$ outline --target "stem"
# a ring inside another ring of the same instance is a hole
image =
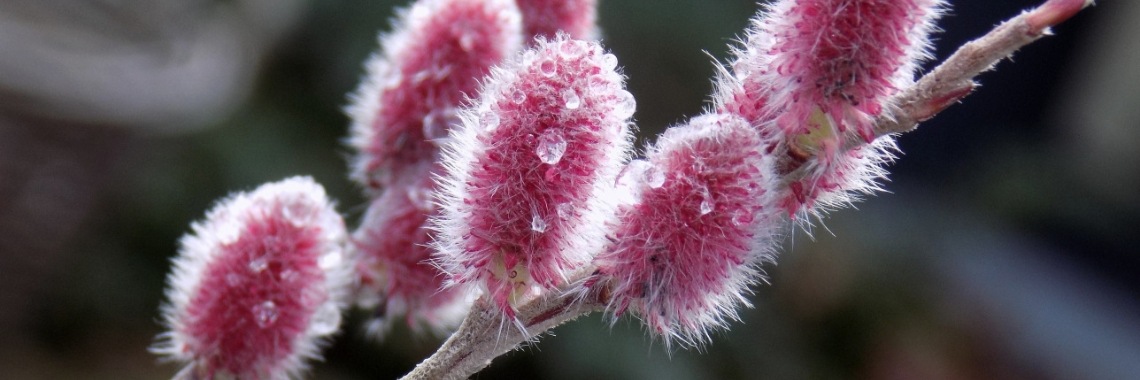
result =
[[[488,366],[494,358],[504,354],[527,341],[535,339],[542,333],[566,322],[603,309],[603,303],[594,296],[578,297],[567,293],[568,287],[564,287],[526,303],[518,308],[517,321],[513,323],[506,320],[505,316],[484,297],[480,297],[456,332],[430,357],[421,362],[413,371],[402,378],[406,380],[433,379],[464,379]]]

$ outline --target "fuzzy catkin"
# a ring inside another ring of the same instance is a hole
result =
[[[667,345],[675,341],[692,346],[707,342],[709,331],[737,318],[737,308],[747,304],[748,286],[758,280],[760,264],[774,260],[773,247],[779,219],[768,192],[775,179],[770,160],[763,157],[764,138],[743,119],[731,114],[694,117],[688,124],[668,129],[649,150],[642,169],[629,172],[626,176],[636,176],[634,202],[620,207],[609,244],[594,261],[598,271],[586,283],[589,289],[607,294],[609,312],[616,317],[628,312],[642,319],[655,334],[664,338]]]
[[[575,40],[562,34],[550,40],[540,38],[535,46],[505,63],[483,86],[480,99],[462,114],[463,120],[444,152],[442,164],[446,169],[438,196],[442,211],[432,224],[437,233],[438,262],[454,284],[478,284],[507,316],[513,316],[515,302],[535,290],[552,288],[564,282],[568,272],[587,262],[604,239],[603,224],[612,214],[613,203],[609,200],[614,178],[629,155],[632,137],[630,119],[634,107],[633,98],[624,88],[624,79],[616,70],[617,58],[604,52],[598,43]]]
[[[817,214],[825,210],[851,203],[861,194],[868,194],[880,190],[877,181],[885,175],[882,165],[892,160],[893,140],[890,136],[875,140],[872,125],[874,119],[891,111],[887,98],[913,82],[918,63],[929,56],[929,35],[942,7],[941,0],[781,0],[770,5],[755,18],[742,46],[736,49],[730,71],[721,72],[714,100],[717,111],[737,114],[747,119],[766,136],[775,137],[774,143],[768,149],[773,156],[791,156],[790,166],[776,168],[785,175],[779,202],[789,215]],[[842,148],[845,134],[859,135],[869,144],[849,151]]]
[[[357,152],[352,162],[352,176],[364,189],[371,200],[363,222],[353,234],[353,247],[362,256],[356,273],[361,286],[357,294],[357,304],[373,311],[374,318],[369,321],[370,330],[378,337],[398,320],[403,319],[414,329],[426,328],[441,334],[455,326],[465,309],[458,289],[441,290],[447,277],[430,263],[431,250],[425,246],[433,239],[425,223],[434,209],[431,205],[436,186],[431,177],[438,173],[439,145],[443,144],[464,100],[473,95],[480,82],[492,67],[522,47],[521,15],[513,0],[420,0],[398,14],[393,31],[380,39],[382,50],[367,63],[368,75],[353,97],[354,103],[348,110],[353,121],[350,145]]]
[[[252,192],[235,194],[219,202],[207,215],[204,221],[193,224],[193,232],[183,237],[179,254],[174,260],[174,269],[168,278],[167,303],[163,309],[169,330],[152,351],[188,364],[184,372],[195,378],[285,379],[298,377],[305,368],[305,361],[318,358],[323,339],[339,329],[341,312],[346,304],[353,260],[344,249],[346,234],[343,222],[320,186],[307,177],[296,177],[263,185]]]
[[[482,78],[506,57],[514,54],[523,45],[521,15],[513,0],[420,0],[398,13],[392,33],[380,37],[381,52],[373,56],[366,65],[368,74],[352,97],[353,103],[347,110],[352,120],[349,144],[357,153],[352,162],[352,178],[373,194],[399,180],[403,173],[438,159],[438,147],[446,138],[451,125],[458,121],[457,113],[465,98],[474,95]]]

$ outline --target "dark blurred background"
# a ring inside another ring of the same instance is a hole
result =
[[[627,319],[610,328],[596,315],[559,328],[536,346],[503,356],[476,379],[653,379],[862,378],[873,379],[1140,379],[1140,255],[1140,148],[1140,2],[1104,1],[987,73],[977,92],[899,141],[904,155],[893,168],[887,192],[831,215],[809,235],[800,230],[786,242],[779,265],[768,268],[772,284],[755,289],[754,306],[703,351],[667,352]],[[161,363],[145,350],[161,330],[158,309],[176,240],[221,196],[295,174],[310,174],[329,189],[353,225],[363,211],[363,199],[346,178],[346,119],[340,109],[362,73],[362,65],[400,1],[293,0],[6,0],[0,3],[0,379],[168,379],[179,367]],[[636,115],[644,140],[704,108],[714,64],[702,50],[721,60],[757,8],[751,0],[599,0],[604,44],[618,55],[639,105]],[[399,376],[432,351],[439,341],[398,332],[382,344],[365,338],[355,314],[311,376],[320,379],[381,379]],[[955,0],[936,38],[938,59],[1037,0]]]

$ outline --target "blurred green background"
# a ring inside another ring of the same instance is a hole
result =
[[[611,328],[596,315],[559,328],[539,344],[497,359],[478,379],[757,379],[762,378],[975,379],[1140,378],[1140,279],[1140,233],[1140,106],[1140,3],[1105,0],[985,75],[977,92],[899,141],[905,155],[893,168],[887,192],[832,215],[808,234],[800,230],[787,240],[778,266],[768,267],[771,285],[756,288],[753,307],[704,349],[669,352],[646,336],[637,321],[623,320]],[[346,119],[341,110],[362,73],[362,62],[376,47],[376,32],[388,30],[393,9],[408,1],[288,0],[96,0],[87,2],[7,0],[0,5],[0,379],[168,379],[179,366],[160,362],[145,350],[161,330],[158,308],[177,239],[222,195],[297,174],[309,174],[325,185],[353,226],[365,207],[360,193],[346,178]],[[617,55],[639,104],[636,118],[644,140],[704,108],[714,67],[709,55],[721,60],[758,6],[747,0],[599,0],[603,43]],[[365,338],[356,313],[311,376],[320,379],[381,379],[398,377],[431,352],[440,341],[399,332],[382,344]],[[938,58],[1037,1],[954,1],[936,38]]]

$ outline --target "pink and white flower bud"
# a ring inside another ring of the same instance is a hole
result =
[[[318,358],[322,339],[338,330],[349,287],[353,260],[345,255],[346,232],[342,219],[328,199],[322,187],[307,177],[296,177],[263,185],[252,192],[235,194],[219,202],[207,215],[205,220],[192,225],[193,232],[183,237],[179,254],[173,261],[174,268],[168,279],[167,303],[164,307],[165,321],[170,329],[152,351],[189,364],[180,375],[190,378],[284,379],[297,377],[305,368],[304,361]]]
[[[435,209],[432,198],[434,183],[428,173],[431,165],[424,165],[423,170],[410,181],[401,182],[389,187],[371,203],[358,230],[353,233],[353,243],[359,255],[357,269],[361,282],[358,294],[358,304],[367,309],[376,310],[375,319],[368,324],[372,333],[381,334],[402,317],[412,329],[426,327],[433,332],[441,334],[455,327],[467,311],[469,304],[463,292],[457,288],[444,288],[446,275],[430,262],[433,250],[428,246],[432,239],[427,224],[428,215]]]
[[[586,263],[604,240],[603,225],[612,216],[613,202],[609,200],[613,182],[629,154],[632,139],[630,118],[634,112],[634,101],[616,67],[616,57],[603,51],[597,43],[573,40],[561,34],[553,40],[539,39],[534,47],[497,68],[485,84],[477,102],[461,114],[463,121],[445,148],[442,163],[446,168],[437,197],[442,209],[432,225],[438,234],[435,245],[439,252],[439,263],[454,284],[479,283],[507,316],[513,316],[513,303],[530,292],[563,284],[567,272]]]
[[[804,164],[806,175],[788,182],[781,202],[790,214],[811,210],[818,203],[826,208],[849,203],[853,195],[877,190],[876,180],[886,173],[878,166],[893,159],[889,154],[894,145],[889,136],[874,142],[873,120],[889,110],[888,97],[913,83],[917,62],[929,56],[928,36],[943,4],[941,0],[783,0],[774,3],[757,17],[732,67],[733,72],[719,81],[718,110],[742,115],[768,135],[780,136],[781,142],[771,149],[777,154],[788,154]],[[846,133],[856,133],[870,144],[850,151],[841,148]],[[789,172],[797,168],[780,168]]]
[[[596,17],[597,11],[597,0],[516,0],[523,17],[524,34],[532,41],[535,37],[554,38],[559,30],[566,33],[573,39],[597,39]]]
[[[668,345],[675,339],[686,345],[698,345],[708,340],[708,331],[737,318],[737,308],[747,304],[748,286],[760,278],[760,264],[774,260],[774,237],[780,224],[779,212],[772,207],[768,190],[776,185],[770,159],[761,153],[766,141],[743,118],[729,114],[694,117],[687,125],[667,129],[647,153],[645,168],[641,174],[639,198],[634,203],[621,206],[607,247],[593,260],[598,269],[584,285],[608,300],[608,308],[615,318],[628,311],[640,317],[654,333],[663,337]]]
[[[937,0],[786,0],[775,3],[760,23],[761,31],[771,34],[773,40],[769,53],[773,56],[765,76],[773,87],[771,106],[778,112],[777,123],[787,134],[797,136],[822,133],[827,136],[802,136],[810,139],[829,139],[850,130],[862,136],[869,142],[873,139],[872,119],[882,113],[889,95],[913,82],[918,60],[929,56],[929,34],[941,2]],[[817,131],[824,128],[831,131]]]
[[[421,0],[398,14],[393,33],[381,37],[382,53],[375,55],[367,64],[367,77],[356,92],[348,111],[353,121],[349,144],[359,153],[352,163],[352,178],[374,192],[394,182],[404,171],[414,170],[419,163],[435,161],[438,154],[438,144],[447,137],[449,126],[457,121],[456,111],[466,97],[474,95],[480,81],[492,67],[522,47],[521,14],[512,0]]]

